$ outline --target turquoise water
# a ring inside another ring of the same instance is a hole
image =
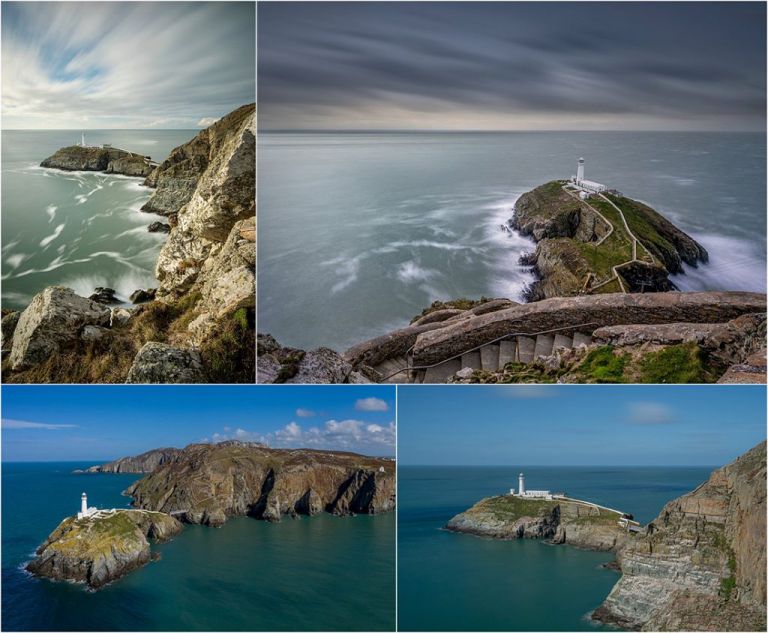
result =
[[[516,486],[520,467],[398,467],[398,618],[400,631],[587,631],[600,627],[588,620],[588,614],[602,602],[620,576],[600,566],[614,558],[610,553],[591,552],[529,540],[501,541],[453,533],[441,529],[449,519],[484,497],[503,493]],[[711,468],[562,468],[525,466],[526,481],[531,488],[564,490],[570,495],[633,513],[644,524],[656,517],[664,503],[696,487],[710,475]]]
[[[56,284],[70,287],[80,294],[88,297],[96,286],[113,287],[124,302],[135,289],[157,286],[153,268],[166,234],[147,232],[147,225],[162,217],[138,211],[153,191],[141,185],[143,179],[89,172],[67,172],[39,167],[40,162],[61,147],[80,141],[80,131],[2,131],[2,305],[6,308],[20,309],[26,307],[33,296],[47,286]],[[197,132],[192,130],[98,130],[85,133],[88,144],[111,143],[115,146],[148,155],[158,162],[163,160],[173,148],[189,140]]]
[[[127,507],[129,499],[119,493],[138,477],[134,475],[75,475],[71,470],[92,464],[11,464],[3,464],[2,533],[2,630],[190,630],[315,630],[362,631],[393,630],[395,591],[395,514],[341,518],[325,515],[272,524],[247,518],[232,519],[219,529],[188,525],[172,542],[152,546],[162,557],[97,592],[88,592],[80,585],[36,579],[21,569],[36,548],[64,517],[79,510],[79,494],[86,489],[90,505],[101,507]]]
[[[673,280],[683,290],[721,289],[766,291],[765,135],[758,134],[652,133],[550,133],[404,134],[262,133],[259,138],[259,327],[287,345],[309,349],[324,345],[339,350],[402,325],[436,299],[485,296],[517,298],[532,276],[517,263],[521,253],[535,248],[530,240],[500,231],[520,194],[551,179],[571,177],[579,155],[586,158],[586,176],[650,204],[703,243],[711,255],[711,263]]]

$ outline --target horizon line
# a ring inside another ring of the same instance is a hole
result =
[[[768,134],[768,129],[740,130],[717,130],[707,129],[685,130],[649,129],[598,129],[594,130],[574,129],[495,129],[491,130],[479,129],[420,129],[352,128],[257,128],[257,133],[278,133],[282,134],[299,133],[347,133],[351,134],[364,133],[394,133],[405,134],[409,133],[428,134],[464,134],[468,133],[485,134],[514,133],[581,133],[585,134],[596,133],[654,133],[677,134],[698,134],[702,133],[725,134]]]

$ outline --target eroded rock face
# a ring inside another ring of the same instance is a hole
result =
[[[53,168],[70,171],[100,171],[131,176],[148,176],[153,169],[147,158],[143,156],[115,148],[69,146],[58,150],[51,156],[42,161],[41,167]]]
[[[601,551],[617,551],[630,537],[618,524],[618,514],[574,502],[559,500],[528,500],[506,495],[483,499],[466,511],[455,516],[447,523],[446,529],[486,537],[502,539],[528,538],[533,539],[545,539],[557,544],[566,544],[585,549]]]
[[[88,325],[107,326],[110,320],[110,310],[106,306],[77,295],[71,289],[57,286],[47,288],[33,298],[29,306],[22,312],[14,332],[10,361],[13,370],[23,369],[41,362],[51,354],[77,341],[83,328]]]
[[[765,630],[766,588],[766,446],[763,442],[728,465],[712,473],[709,480],[690,493],[668,503],[642,536],[627,545],[618,555],[622,577],[603,604],[595,613],[594,618],[629,629],[667,630]]]
[[[162,448],[151,450],[137,456],[121,458],[105,464],[90,467],[84,471],[75,471],[75,472],[98,473],[150,473],[160,466],[166,464],[174,458],[180,453],[180,449],[172,448]]]
[[[202,363],[199,352],[195,350],[177,348],[164,343],[148,342],[138,352],[130,369],[126,383],[201,383],[206,382]]]
[[[63,521],[36,551],[36,558],[27,565],[27,570],[36,575],[58,580],[82,582],[95,589],[100,588],[150,561],[150,547],[147,537],[160,541],[169,539],[181,532],[182,526],[176,519],[163,513],[140,510],[117,510],[113,511],[103,511],[94,516],[81,519],[70,517]]]
[[[362,456],[352,453],[307,450],[271,449],[257,443],[230,441],[217,444],[193,444],[184,449],[170,461],[131,486],[126,492],[132,496],[137,507],[175,513],[182,521],[217,526],[225,522],[227,517],[246,515],[277,522],[283,515],[314,514],[323,511],[339,515],[362,513],[372,514],[390,511],[395,508],[395,464],[392,460]]]

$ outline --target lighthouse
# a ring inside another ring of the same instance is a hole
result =
[[[81,519],[86,518],[94,515],[98,510],[94,507],[88,507],[87,500],[87,496],[84,491],[81,496],[81,509],[76,518]]]
[[[81,135],[81,145],[82,147],[86,147],[84,132],[82,132]],[[583,163],[583,159],[581,159],[582,161]]]
[[[524,474],[521,472],[519,475],[519,480],[518,493],[521,497],[525,495],[525,489]]]
[[[583,157],[578,158],[577,170],[577,174],[576,179],[577,183],[584,180],[584,171],[585,161]]]

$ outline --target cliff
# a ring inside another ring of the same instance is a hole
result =
[[[149,158],[138,154],[115,148],[69,146],[58,150],[51,156],[42,161],[39,166],[70,171],[96,171],[140,177],[145,177],[150,175],[154,168]]]
[[[524,499],[509,495],[484,498],[467,510],[453,517],[446,525],[447,530],[500,539],[515,539],[519,538],[544,539],[556,544],[566,544],[585,549],[601,551],[616,551],[633,537],[617,524],[621,514],[578,502],[564,500]]]
[[[528,300],[617,291],[642,292],[675,290],[668,274],[683,272],[682,262],[694,266],[709,259],[703,247],[650,207],[615,192],[608,192],[583,199],[565,187],[565,181],[552,181],[522,195],[515,205],[514,214],[509,223],[512,228],[538,242],[535,253],[524,258],[524,263],[531,264],[538,279],[527,289]]]
[[[162,448],[158,449],[154,449],[133,457],[124,457],[105,464],[92,466],[84,471],[76,471],[74,472],[97,473],[150,473],[160,466],[166,464],[179,454],[180,449],[172,448]]]
[[[395,462],[387,459],[368,457],[352,453],[299,449],[271,449],[256,443],[230,441],[217,444],[193,444],[182,450],[171,460],[131,486],[125,493],[133,497],[135,507],[175,514],[181,521],[216,526],[222,525],[230,516],[248,516],[278,522],[283,515],[313,515],[323,512],[339,515],[383,513],[395,508]]]
[[[766,628],[766,447],[764,441],[728,465],[713,472],[709,479],[693,491],[666,504],[657,518],[647,526],[646,533],[631,542],[619,553],[618,560],[622,576],[601,607],[595,611],[594,618],[627,629],[657,630],[760,631]]]
[[[82,582],[95,589],[115,580],[150,561],[151,555],[148,537],[160,541],[166,540],[181,532],[182,526],[177,520],[166,514],[141,510],[117,510],[113,511],[101,511],[94,516],[81,519],[70,517],[64,520],[36,551],[36,558],[27,564],[27,570],[36,575],[59,580]]]
[[[255,103],[238,108],[177,149],[147,177],[147,184],[157,188],[148,204],[150,209],[168,214],[170,231],[155,264],[159,287],[154,291],[136,293],[144,302],[134,307],[106,308],[79,296],[68,288],[50,287],[39,293],[16,320],[20,326],[3,339],[3,348],[10,351],[2,369],[5,382],[40,383],[56,382],[207,383],[255,383]],[[67,148],[60,158],[51,157],[46,163],[115,171],[129,169],[118,155],[104,163],[115,150],[92,148]]]

